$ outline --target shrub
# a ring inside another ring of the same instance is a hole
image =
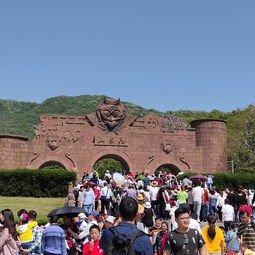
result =
[[[68,183],[71,182],[75,183],[76,178],[76,174],[67,170],[59,169],[43,168],[45,169],[33,170],[26,169],[6,170],[0,170],[0,196],[20,196],[43,197],[65,197],[68,191]]]

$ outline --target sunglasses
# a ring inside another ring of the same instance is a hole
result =
[[[187,234],[183,234],[183,244],[186,245],[188,244],[188,238]]]

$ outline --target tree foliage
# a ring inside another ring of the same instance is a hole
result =
[[[125,174],[125,172],[129,169],[125,169],[121,162],[112,158],[104,158],[106,159],[102,159],[97,162],[96,163],[94,167],[94,171],[95,169],[98,173],[100,177],[102,177],[104,176],[106,171],[109,170],[111,174],[117,172]]]
[[[247,109],[241,110],[237,110],[234,118],[232,118],[228,125],[228,157],[234,160],[235,164],[235,168],[240,172],[246,172],[255,173],[255,106],[251,105],[246,108]]]

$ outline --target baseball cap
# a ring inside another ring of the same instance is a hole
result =
[[[99,212],[95,210],[91,210],[93,211],[88,215],[91,215],[95,217],[97,217],[99,214]]]
[[[86,213],[79,213],[78,216],[80,219],[86,219],[87,218],[85,214]]]
[[[115,218],[114,216],[109,215],[106,219],[107,222],[114,224]]]

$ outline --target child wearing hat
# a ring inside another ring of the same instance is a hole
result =
[[[31,222],[28,223],[28,214],[25,212],[21,214],[19,218],[20,222],[20,224],[17,228],[17,233],[18,233],[22,248],[26,249],[30,248],[31,244],[31,243],[33,240],[33,230],[32,232],[33,227],[37,226],[39,224],[35,221]]]

